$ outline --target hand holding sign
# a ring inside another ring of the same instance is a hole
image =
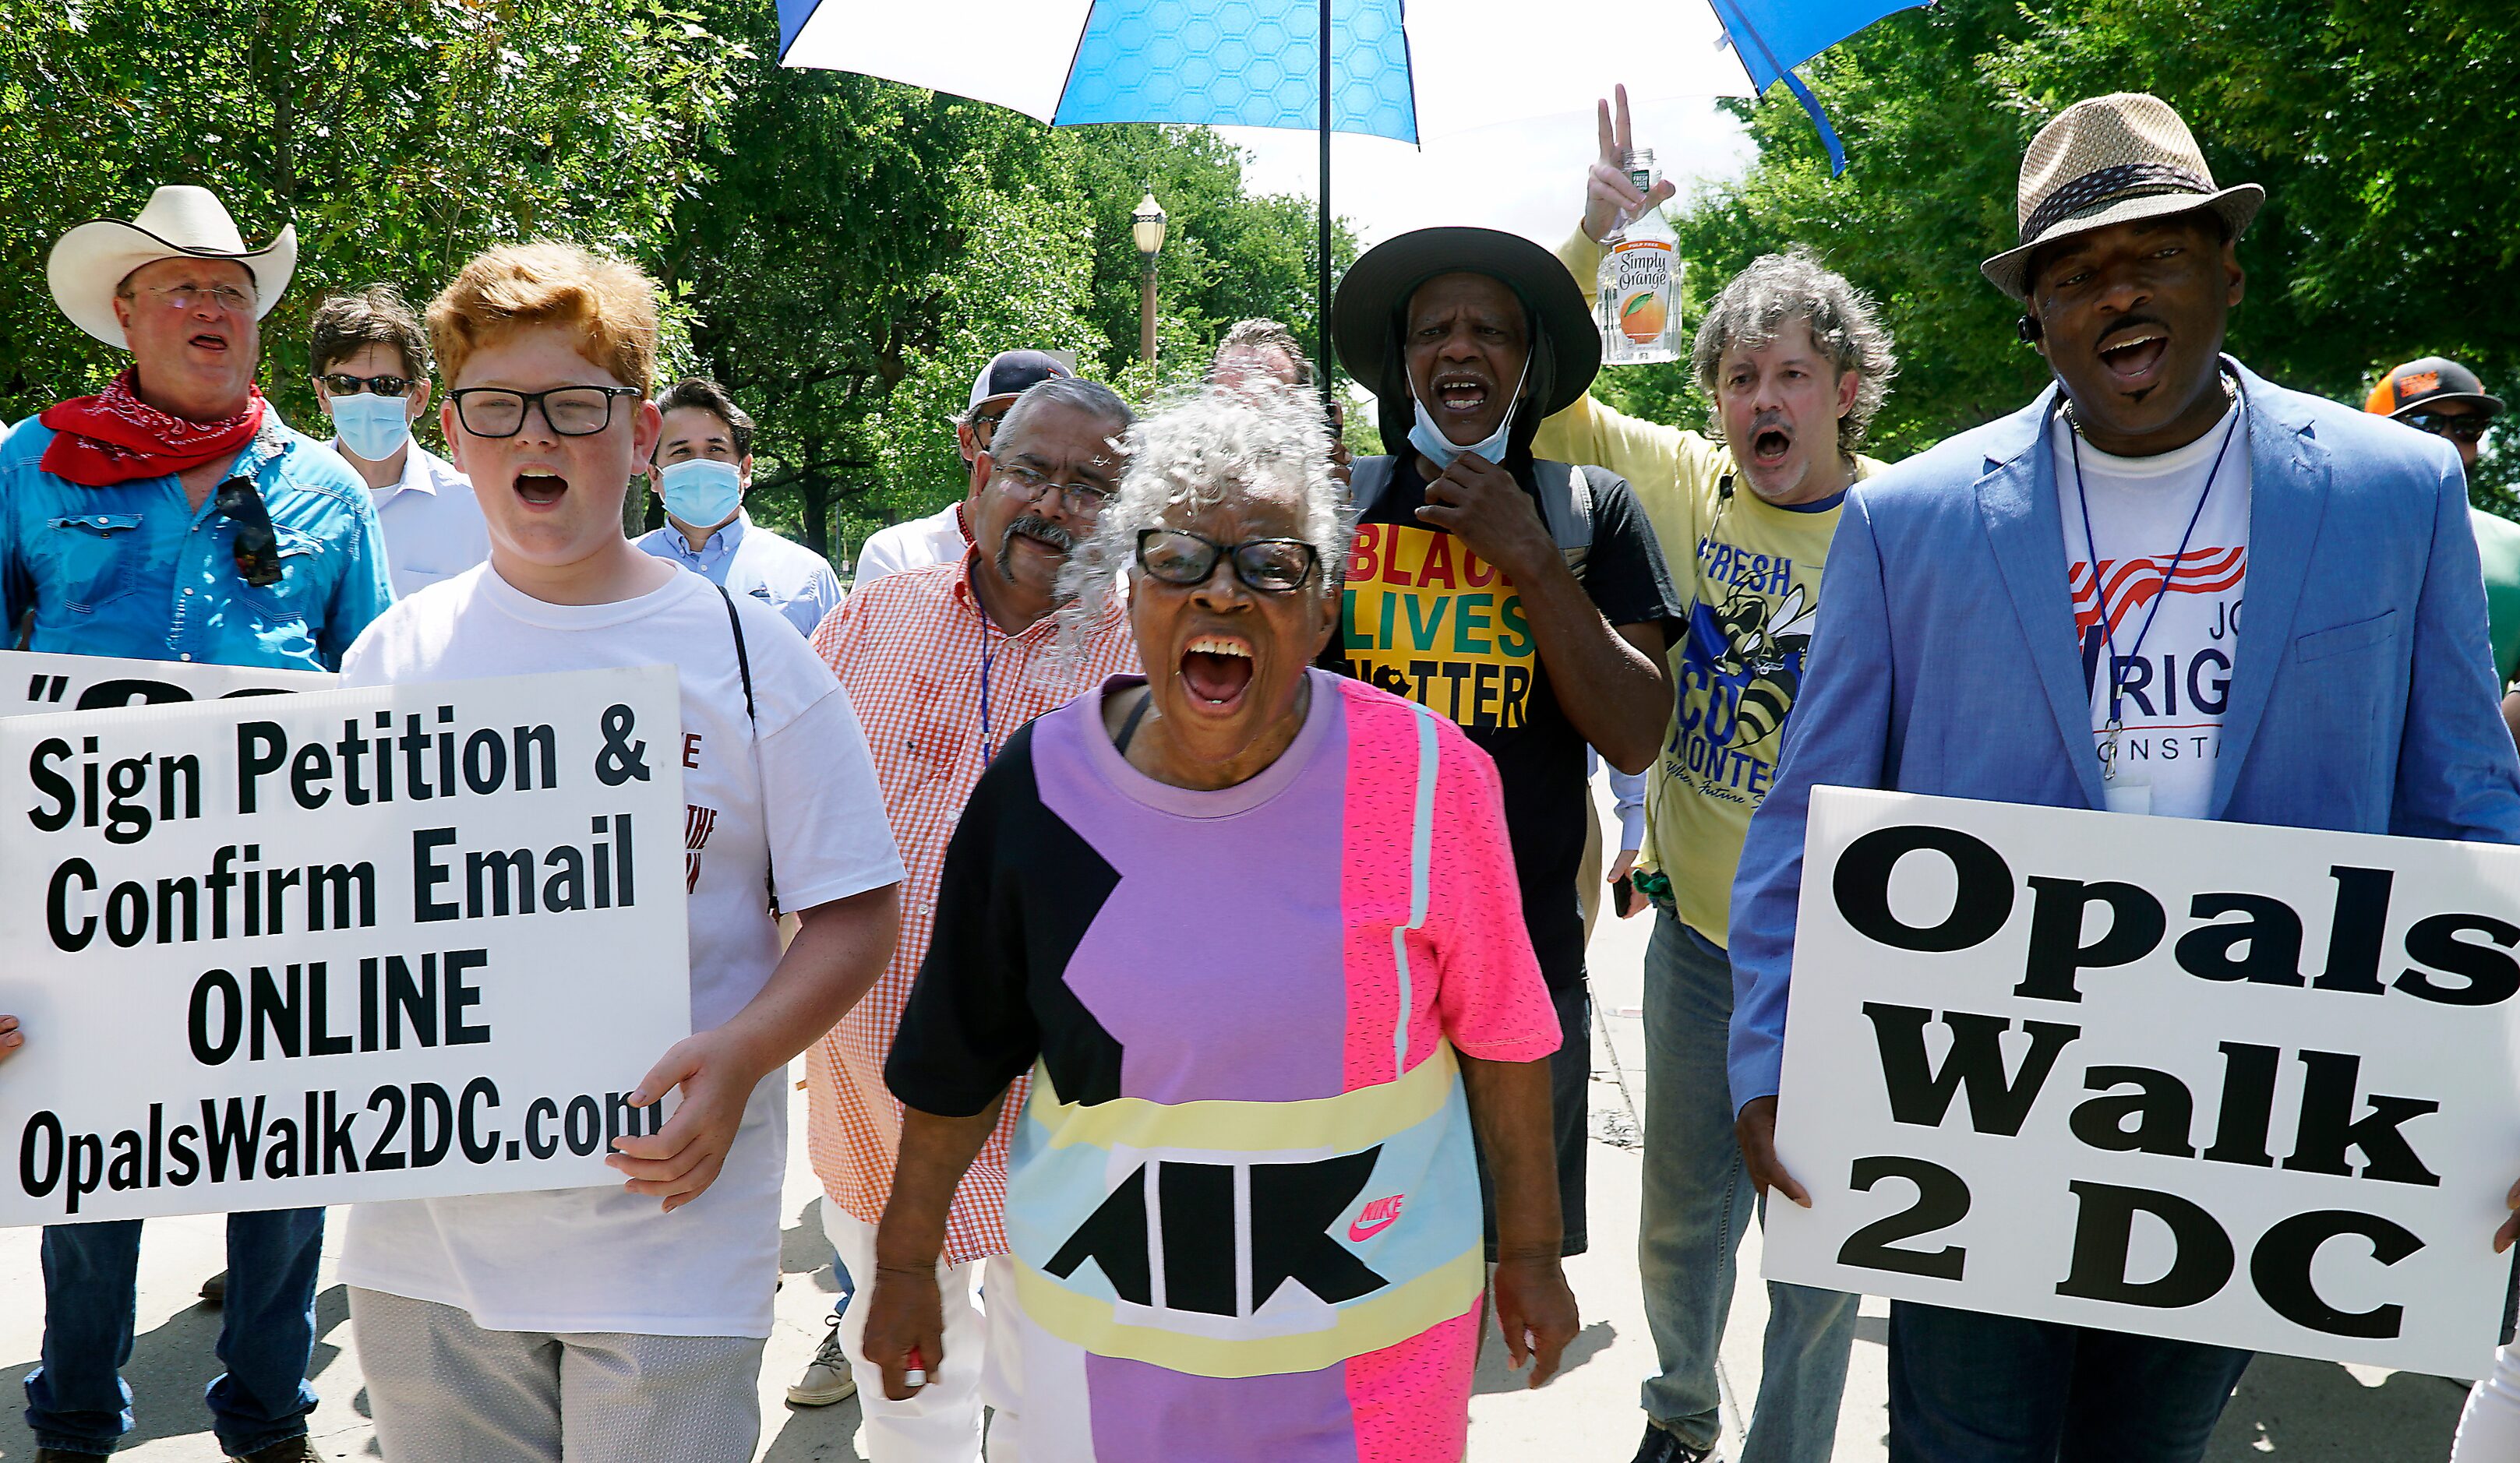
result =
[[[1756,1190],[1763,1199],[1771,1187],[1801,1208],[1810,1209],[1813,1203],[1808,1192],[1784,1167],[1776,1152],[1777,1097],[1764,1095],[1744,1105],[1736,1120],[1735,1136]]]
[[[1776,1147],[1812,1186],[1812,1209],[1769,1211],[1769,1278],[2069,1324],[2474,1378],[2489,1368],[2512,1275],[2493,1255],[2520,1235],[2504,1175],[2520,1143],[2513,1014],[2520,974],[2520,851],[2498,846],[2154,819],[1823,787],[1812,797]]]
[[[0,1062],[4,1062],[22,1046],[24,1041],[19,1018],[13,1015],[0,1015]]]
[[[648,1107],[678,1086],[682,1091],[682,1103],[657,1133],[617,1137],[607,1163],[629,1177],[625,1187],[633,1193],[661,1197],[663,1211],[669,1213],[700,1195],[715,1180],[740,1128],[749,1094],[762,1071],[742,1056],[740,1038],[728,1027],[719,1027],[679,1041],[643,1079],[628,1100],[633,1107]]]

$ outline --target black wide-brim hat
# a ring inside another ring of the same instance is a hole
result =
[[[1450,226],[1414,230],[1376,245],[1355,261],[1339,284],[1332,308],[1331,326],[1340,359],[1351,376],[1378,397],[1406,399],[1410,393],[1401,340],[1408,302],[1420,286],[1438,276],[1462,271],[1489,276],[1508,286],[1520,299],[1534,332],[1530,381],[1536,421],[1581,400],[1600,368],[1600,340],[1586,294],[1563,264],[1549,249],[1519,236],[1486,228]]]

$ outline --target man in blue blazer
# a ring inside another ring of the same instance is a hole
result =
[[[2155,97],[2121,93],[2069,107],[2033,141],[2020,174],[2020,244],[1985,262],[1987,278],[2025,306],[2021,329],[2057,377],[2029,407],[1856,484],[1844,506],[1801,699],[1785,739],[1778,779],[1752,822],[1731,908],[1736,1001],[1729,1056],[1737,1132],[1754,1180],[1809,1204],[1774,1152],[1775,1114],[1809,795],[1816,785],[1869,787],[2031,804],[2452,839],[2520,842],[2520,764],[2498,715],[2481,577],[2459,461],[2448,445],[2261,379],[2222,352],[2227,317],[2243,292],[2235,243],[2264,197],[2253,184],[2218,190],[2183,121]],[[2185,1463],[2200,1456],[2248,1352],[1899,1302],[1891,1318],[1890,1452],[1894,1463],[2106,1458],[2115,1463]]]

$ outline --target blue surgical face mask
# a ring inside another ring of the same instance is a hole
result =
[[[664,467],[658,475],[659,488],[667,512],[683,523],[696,528],[712,528],[733,516],[740,505],[743,489],[741,474],[734,464],[711,459],[693,459]]]
[[[1412,394],[1416,420],[1409,433],[1409,442],[1441,469],[1449,467],[1457,458],[1466,453],[1474,453],[1492,465],[1501,464],[1507,452],[1507,444],[1529,365],[1527,357],[1522,373],[1518,377],[1508,410],[1493,433],[1482,441],[1464,446],[1452,443],[1443,433],[1424,403],[1416,399],[1413,386]]]
[[[364,392],[354,395],[333,395],[328,406],[341,444],[355,457],[374,464],[391,458],[410,439],[410,425],[406,411],[407,399]]]

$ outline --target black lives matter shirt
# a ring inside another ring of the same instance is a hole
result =
[[[1515,585],[1450,533],[1418,518],[1427,482],[1412,453],[1359,524],[1349,562],[1338,636],[1322,664],[1427,706],[1459,725],[1497,765],[1526,923],[1545,978],[1552,991],[1578,984],[1583,976],[1584,935],[1577,884],[1588,825],[1587,742],[1560,708]],[[1580,576],[1591,598],[1610,625],[1655,624],[1676,635],[1683,616],[1650,523],[1626,482],[1596,471],[1593,540]],[[1529,454],[1516,452],[1506,465],[1525,493],[1537,498]]]

